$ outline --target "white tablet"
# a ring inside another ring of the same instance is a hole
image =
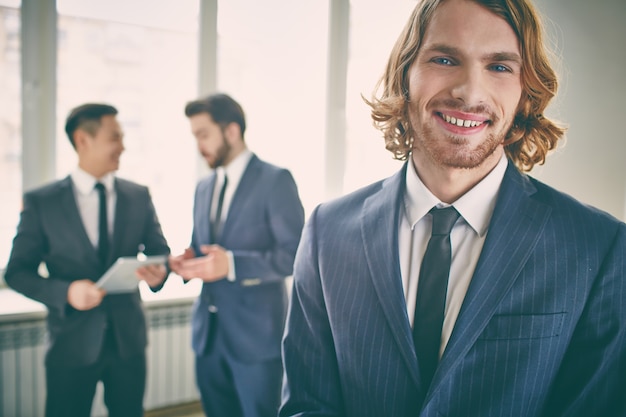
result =
[[[96,283],[97,286],[103,289],[109,294],[114,293],[132,292],[136,290],[139,282],[135,274],[136,269],[143,266],[155,264],[165,264],[168,258],[167,254],[140,258],[134,257],[119,257],[116,261],[102,276]]]

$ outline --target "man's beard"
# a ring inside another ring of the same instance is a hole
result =
[[[451,133],[444,133],[436,134],[431,126],[426,126],[422,123],[415,123],[414,117],[410,117],[411,133],[413,140],[413,152],[425,152],[428,157],[438,165],[451,168],[462,169],[472,169],[481,166],[498,148],[504,141],[513,121],[504,122],[502,129],[491,133],[476,147],[469,148],[471,141],[461,135],[455,135]],[[468,113],[489,115],[488,128],[500,124],[500,119],[489,107],[480,105],[472,108],[463,107],[453,100],[444,100],[432,104]],[[412,106],[409,110],[412,114],[418,114],[418,109]]]
[[[231,147],[228,143],[222,134],[222,144],[217,150],[215,159],[213,163],[209,163],[210,167],[213,169],[223,166],[229,155],[231,151]]]
[[[439,165],[451,168],[466,169],[470,169],[477,168],[493,154],[504,141],[505,133],[492,133],[487,136],[486,139],[473,149],[469,149],[467,145],[469,141],[461,136],[449,134],[444,140],[435,136],[431,127],[423,127],[418,130],[413,129],[413,139],[414,137],[413,150],[425,152],[429,158]]]

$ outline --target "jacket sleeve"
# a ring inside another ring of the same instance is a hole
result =
[[[147,255],[170,255],[170,249],[164,235],[152,200],[149,192],[146,188],[145,212],[144,239],[144,253]],[[165,265],[167,271],[165,280],[158,287],[149,287],[154,292],[159,291],[163,286],[171,271],[167,262]]]
[[[579,321],[550,394],[543,415],[547,417],[564,416],[591,416],[622,417],[626,416],[626,400],[625,396],[626,376],[626,224],[620,223],[613,244],[604,259],[600,271],[596,277],[583,313]]]
[[[279,171],[269,189],[269,193],[266,197],[267,206],[265,220],[272,235],[273,243],[270,247],[263,250],[232,250],[234,258],[237,279],[242,278],[255,277],[264,282],[280,281],[293,273],[293,265],[304,223],[304,210],[299,197],[296,184],[292,176],[288,170],[283,169]]]
[[[297,253],[294,270],[294,283],[283,343],[284,378],[281,407],[279,413],[280,417],[296,416],[300,417],[311,416],[335,417],[344,415],[342,408],[342,395],[337,362],[332,335],[323,295],[318,264],[315,231],[315,210],[304,231],[301,244]]]
[[[70,282],[64,280],[45,278],[39,272],[39,268],[47,251],[47,238],[41,222],[41,205],[34,193],[26,193],[23,199],[23,206],[16,234],[14,238],[11,252],[4,277],[8,286],[28,297],[44,304],[50,308],[63,312],[67,304],[67,294]]]

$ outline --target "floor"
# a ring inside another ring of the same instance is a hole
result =
[[[194,402],[187,404],[182,404],[177,406],[156,410],[151,410],[145,413],[145,417],[206,417],[202,410],[201,406],[199,402]]]

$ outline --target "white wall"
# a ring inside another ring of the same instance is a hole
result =
[[[544,15],[550,38],[557,43],[557,50],[562,58],[559,70],[561,84],[558,95],[546,114],[565,122],[569,126],[564,147],[548,158],[545,165],[532,171],[532,175],[586,202],[609,212],[622,220],[626,219],[626,117],[624,113],[626,97],[626,24],[626,2],[622,0],[535,0],[535,4]]]

